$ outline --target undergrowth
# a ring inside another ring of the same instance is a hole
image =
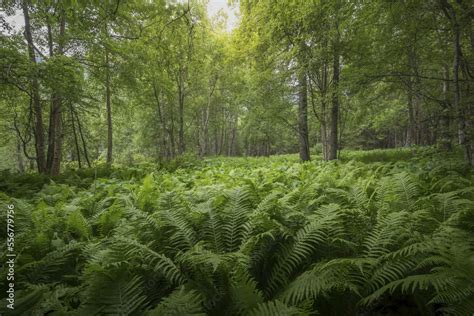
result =
[[[294,156],[262,158],[224,158],[203,160],[199,163],[169,169],[137,168],[103,168],[66,173],[54,181],[38,176],[15,176],[4,174],[1,189],[2,211],[9,204],[15,204],[15,265],[16,315],[391,315],[395,314],[432,315],[473,315],[474,308],[474,176],[457,157],[443,158],[431,153],[413,155],[405,152],[396,160],[396,153],[379,151],[368,153],[349,152],[340,162],[315,162],[299,164]],[[6,216],[2,216],[0,223],[3,263],[5,259]],[[3,268],[0,278],[5,283],[7,271]]]

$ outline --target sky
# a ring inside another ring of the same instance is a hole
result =
[[[223,12],[227,14],[228,17],[227,22],[227,30],[230,31],[238,25],[238,3],[234,6],[229,6],[227,0],[210,0],[207,6],[207,10],[208,14],[211,18],[216,15],[219,11],[219,10],[223,10]]]
[[[4,17],[6,22],[14,29],[12,30],[19,30],[24,24],[23,20],[23,16],[20,10],[15,11],[15,14],[11,16],[6,16],[4,12],[5,11],[0,10],[0,16]],[[0,26],[0,31],[3,32],[5,32],[5,30],[1,27]]]
[[[226,27],[227,31],[230,31],[238,26],[238,4],[232,6],[228,5],[228,0],[209,0],[207,7],[207,11],[210,18],[214,17],[221,9],[227,16]],[[23,16],[20,10],[17,10],[15,15],[6,17],[6,21],[12,26],[14,30],[20,29],[24,24],[23,20]]]

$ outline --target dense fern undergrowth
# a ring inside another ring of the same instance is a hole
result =
[[[95,169],[66,173],[59,178],[51,180],[32,175],[18,176],[4,173],[0,182],[2,210],[9,204],[15,204],[16,299],[15,314],[24,315],[442,315],[472,315],[474,311],[474,174],[455,156],[441,156],[430,150],[381,151],[343,153],[340,162],[315,161],[301,165],[293,155],[264,158],[217,158],[170,169],[138,168]],[[2,249],[5,250],[6,217],[2,216],[0,225]],[[1,278],[4,289],[7,271],[3,268]],[[8,260],[2,250],[2,262]]]

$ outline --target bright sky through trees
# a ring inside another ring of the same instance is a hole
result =
[[[207,7],[207,12],[210,18],[215,18],[220,12],[223,13],[227,16],[226,27],[227,31],[230,31],[238,26],[238,4],[233,5],[229,5],[228,0],[209,0]],[[6,16],[6,20],[14,29],[18,29],[24,26],[24,19],[21,10],[17,10],[15,15],[10,16]],[[5,13],[0,11],[2,16]]]
[[[207,10],[208,14],[211,18],[213,17],[221,11],[227,15],[226,28],[229,31],[237,27],[238,21],[238,4],[234,5],[229,5],[227,0],[210,0],[207,6]]]

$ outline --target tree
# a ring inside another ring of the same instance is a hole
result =
[[[36,161],[38,172],[43,173],[47,171],[46,166],[45,147],[45,140],[43,124],[43,112],[40,99],[39,84],[35,75],[32,75],[30,81],[31,100],[33,104],[33,108],[35,120],[35,125],[34,132],[35,139]],[[35,47],[32,36],[28,4],[29,6],[28,0],[22,0],[22,8],[25,24],[25,29],[24,33],[28,46],[28,54],[33,67],[36,65],[36,60]]]

